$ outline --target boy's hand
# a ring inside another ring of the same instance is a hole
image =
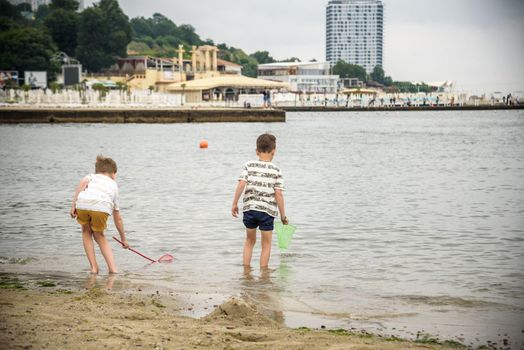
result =
[[[130,246],[127,240],[125,239],[121,241],[122,243],[122,245],[124,249],[128,249]]]
[[[236,203],[232,205],[232,210],[231,210],[233,218],[234,217],[238,217],[238,211],[239,213],[238,206]]]
[[[76,206],[74,204],[71,208],[70,212],[70,216],[73,218],[76,218],[77,216]]]
[[[285,217],[281,218],[281,220],[284,225],[288,225],[289,223],[289,221],[286,215]]]

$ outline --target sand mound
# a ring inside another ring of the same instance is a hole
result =
[[[211,321],[223,320],[235,325],[254,326],[258,325],[271,326],[277,326],[276,322],[270,319],[261,313],[254,304],[240,298],[234,297],[217,307],[214,311],[204,318],[204,320]]]

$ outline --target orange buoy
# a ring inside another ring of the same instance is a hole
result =
[[[208,148],[208,141],[204,140],[201,140],[199,145],[201,149],[206,148]]]

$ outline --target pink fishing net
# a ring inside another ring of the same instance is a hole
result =
[[[158,260],[158,262],[170,263],[171,262],[175,259],[174,258],[172,255],[168,254],[163,254]]]

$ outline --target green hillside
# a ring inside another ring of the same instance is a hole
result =
[[[276,62],[267,52],[261,51],[249,55],[241,49],[230,47],[223,43],[217,44],[211,39],[203,39],[195,32],[195,28],[190,25],[185,24],[177,25],[170,19],[159,13],[156,13],[150,18],[139,17],[131,19],[130,23],[133,31],[132,41],[128,44],[128,54],[139,55],[148,55],[160,57],[177,57],[176,51],[179,45],[184,45],[186,52],[186,58],[190,57],[188,52],[191,50],[191,46],[211,45],[216,46],[220,49],[219,54],[219,58],[239,64],[243,66],[243,74],[253,77],[256,77],[256,68],[258,64]]]

